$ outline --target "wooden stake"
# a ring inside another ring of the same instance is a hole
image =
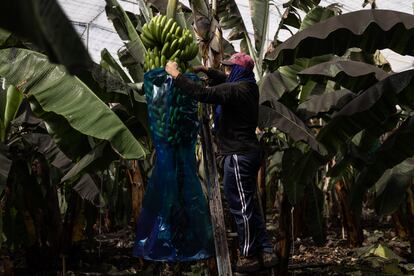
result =
[[[212,137],[209,125],[208,113],[206,104],[202,104],[202,133],[201,138],[206,176],[208,191],[209,196],[208,196],[213,232],[215,247],[217,267],[219,276],[230,276],[232,275],[230,259],[227,241],[226,231],[221,199],[221,195],[217,172],[215,157],[213,148]]]

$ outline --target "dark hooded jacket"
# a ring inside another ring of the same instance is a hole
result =
[[[239,154],[251,152],[260,149],[260,147],[255,132],[258,121],[258,113],[259,91],[257,84],[255,82],[242,80],[240,81],[226,82],[226,75],[218,70],[208,69],[207,76],[217,85],[210,87],[204,87],[194,82],[180,74],[175,80],[175,85],[183,91],[199,101],[205,103],[221,105],[221,112],[217,127],[218,148],[219,154],[227,155],[230,154]]]

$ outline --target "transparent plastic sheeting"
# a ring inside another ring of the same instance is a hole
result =
[[[145,193],[141,214],[138,220],[136,239],[134,249],[134,256],[149,260],[178,262],[199,260],[211,257],[214,253],[214,246],[208,206],[197,175],[197,168],[195,154],[195,143],[199,126],[197,115],[197,103],[173,86],[172,78],[168,76],[164,69],[156,69],[148,72],[144,75],[144,88],[147,100],[151,131],[156,150],[156,162]],[[186,74],[186,76],[194,80],[199,80],[195,74]]]

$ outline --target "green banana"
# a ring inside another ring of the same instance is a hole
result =
[[[154,47],[153,54],[154,52],[154,57],[157,56],[159,56],[160,53],[158,47]]]
[[[161,28],[160,24],[156,23],[155,24],[155,30],[154,34],[156,38],[157,43],[158,42],[161,42]]]
[[[160,26],[161,24],[162,29],[164,29],[167,21],[167,17],[163,15],[162,16],[162,17],[160,21]]]
[[[172,42],[173,38],[172,34],[171,33],[167,33],[166,39],[164,41]]]
[[[181,35],[181,29],[183,29],[179,26],[178,25],[174,33],[176,37],[180,37]]]
[[[163,41],[166,41],[167,34],[170,32],[171,27],[173,23],[173,21],[170,17],[164,27],[162,34]]]
[[[160,63],[160,59],[159,56],[155,56],[155,59],[154,63],[156,67],[157,68],[161,67]]]
[[[161,55],[167,55],[168,49],[169,51],[170,44],[169,42],[165,42],[165,43],[161,51]]]
[[[179,45],[178,43],[178,39],[176,39],[172,42],[169,53],[172,54],[170,53],[175,53],[177,50]]]
[[[170,29],[169,33],[174,34],[175,34],[176,29],[178,26],[178,25],[175,21],[172,25],[171,30]]]
[[[195,43],[193,43],[190,45],[191,49],[189,57],[189,60],[191,60],[195,58],[198,54],[199,50],[198,45]]]
[[[170,60],[174,60],[177,56],[177,59],[180,55],[181,51],[179,48],[178,50],[176,50],[172,56],[171,55]]]
[[[161,57],[160,63],[161,62],[160,66],[164,67],[166,65],[167,59],[166,61],[166,57],[167,56],[163,55]]]
[[[154,46],[154,43],[145,36],[146,35],[141,34],[140,37],[141,40],[146,48],[150,48]]]
[[[146,37],[147,39],[151,41],[155,41],[155,39],[151,32],[150,25],[146,24],[145,24],[142,29],[142,35]]]

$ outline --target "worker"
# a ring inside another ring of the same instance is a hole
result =
[[[259,91],[253,72],[254,63],[251,57],[244,53],[236,53],[229,59],[222,62],[224,72],[202,66],[195,67],[193,71],[205,73],[209,79],[214,81],[217,85],[209,87],[204,87],[181,74],[177,62],[169,61],[166,65],[165,70],[175,80],[173,85],[200,102],[219,105],[219,117],[217,121],[216,132],[218,147],[218,154],[223,157],[223,183],[225,196],[229,204],[230,210],[236,221],[239,243],[239,255],[235,269],[240,272],[251,272],[259,270],[261,266],[268,267],[276,265],[277,259],[265,228],[265,224],[259,208],[254,199],[257,187],[257,176],[263,154],[255,132],[258,123]]]

